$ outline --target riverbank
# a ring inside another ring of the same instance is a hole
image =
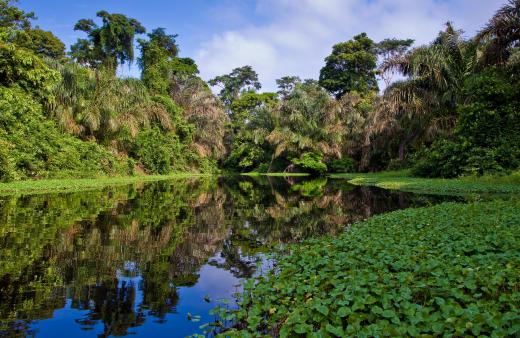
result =
[[[185,178],[211,176],[211,174],[177,173],[179,174],[161,175],[117,177],[106,177],[83,179],[53,179],[33,180],[17,181],[5,183],[0,183],[0,195],[28,194],[41,193],[68,192],[101,189],[108,186],[118,186],[132,184],[142,182],[147,182]]]
[[[477,202],[467,204],[447,203],[427,208],[409,209],[378,216],[353,225],[343,235],[312,240],[290,247],[290,254],[280,257],[276,270],[254,282],[246,282],[238,311],[227,314],[227,318],[235,320],[238,324],[235,329],[226,332],[224,336],[299,336],[313,334],[320,336],[409,336],[446,334],[459,336],[474,335],[514,336],[520,332],[518,321],[520,290],[520,200],[512,199],[507,201]]]
[[[382,188],[427,194],[448,194],[452,195],[473,194],[501,194],[520,193],[520,172],[516,172],[510,175],[501,176],[468,177],[452,179],[425,178],[411,177],[408,171],[397,171],[393,172],[369,173],[349,173],[333,174],[329,177],[336,179],[347,179],[348,183],[355,185],[374,186]]]
[[[282,173],[284,172],[278,173],[265,173],[253,172],[250,172],[246,173],[241,173],[240,175],[244,176],[257,177],[263,176],[270,177],[307,177],[311,175],[307,173]]]

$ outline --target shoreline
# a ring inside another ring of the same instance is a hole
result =
[[[213,176],[213,174],[180,173],[176,174],[162,175],[138,176],[104,177],[75,179],[53,179],[31,180],[16,181],[5,183],[0,183],[0,196],[24,194],[53,193],[84,191],[101,189],[113,186],[120,186],[143,182],[150,182],[179,179],[188,178],[206,177]]]

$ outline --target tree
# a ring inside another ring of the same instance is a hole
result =
[[[208,81],[211,86],[219,86],[223,89],[220,90],[219,96],[226,106],[230,106],[233,101],[243,92],[260,90],[261,86],[258,80],[258,75],[251,66],[245,66],[233,69],[233,71],[229,74],[218,76]]]
[[[404,39],[406,40],[398,39],[384,39],[375,45],[375,51],[378,56],[382,58],[382,63],[384,63],[391,58],[395,58],[399,56],[404,54],[411,46],[415,41],[412,39]],[[392,78],[392,72],[380,72],[379,76],[384,80],[387,87],[390,85]]]
[[[61,59],[65,57],[65,47],[64,43],[51,32],[42,30],[38,28],[33,29],[28,29],[16,35],[14,42],[15,43],[20,46],[33,51],[37,54],[40,55],[55,59]]]
[[[378,88],[376,77],[376,65],[377,58],[374,47],[374,43],[365,32],[357,35],[351,40],[334,45],[332,52],[325,60],[326,64],[321,70],[319,79],[320,85],[326,89],[332,94],[339,98],[346,93],[352,91],[364,93],[379,89]]]
[[[273,108],[278,102],[276,93],[255,93],[249,92],[244,94],[233,102],[231,108],[232,115],[230,116],[231,120],[228,126],[225,140],[230,150],[227,158],[225,164],[232,169],[237,169],[244,170],[253,169],[263,163],[269,162],[270,148],[271,148],[265,139],[269,132],[274,127],[269,116],[269,109]]]
[[[78,62],[96,68],[102,66],[112,70],[114,72],[119,64],[130,63],[134,61],[134,39],[136,34],[145,34],[145,28],[135,19],[129,18],[122,14],[111,14],[105,11],[99,11],[96,15],[102,19],[102,26],[98,26],[92,19],[82,19],[77,22],[74,29],[87,33],[88,39],[78,39],[77,43],[71,46],[71,56]]]
[[[201,78],[194,76],[174,76],[172,79],[172,85],[171,94],[173,99],[183,110],[183,116],[187,121],[195,126],[195,131],[191,149],[197,153],[201,158],[212,159],[220,159],[225,153],[225,149],[223,141],[226,121],[228,121],[221,102],[213,94],[207,85]]]
[[[396,82],[386,89],[383,99],[376,110],[370,130],[372,136],[379,133],[385,134],[387,139],[391,137],[399,141],[398,148],[399,159],[404,161],[406,148],[411,144],[419,140],[431,139],[440,133],[450,130],[455,124],[457,116],[456,111],[456,105],[463,100],[464,96],[462,92],[465,80],[474,73],[474,69],[477,62],[476,44],[471,41],[467,41],[462,38],[462,31],[455,29],[449,21],[446,27],[430,45],[416,48],[403,55],[395,55],[384,62],[381,67],[381,71],[397,70],[408,79]]]
[[[0,28],[4,28],[21,29],[19,30],[28,29],[31,27],[31,20],[37,19],[36,18],[35,14],[32,12],[27,13],[13,5],[19,1],[15,0],[0,0]]]
[[[141,57],[137,60],[142,71],[141,75],[142,79],[153,94],[164,95],[169,95],[171,88],[171,80],[173,76],[189,77],[199,73],[198,68],[194,60],[187,58],[178,58],[179,49],[175,39],[178,35],[168,35],[162,27],[154,30],[149,34],[147,40],[139,39],[138,41],[141,51]]]
[[[299,84],[292,93],[278,105],[271,109],[271,113],[274,127],[266,138],[274,147],[273,160],[282,157],[287,160],[298,157],[301,153],[309,152],[330,157],[341,157],[342,139],[344,128],[339,118],[339,107],[326,91],[317,84]]]
[[[507,62],[516,47],[517,53],[520,46],[520,0],[508,0],[508,2],[499,9],[483,29],[476,36],[477,41],[485,43],[484,64],[503,64]]]
[[[278,93],[280,97],[284,98],[288,96],[295,88],[297,84],[301,83],[301,79],[297,76],[285,76],[281,78],[276,80],[276,83],[279,89]]]

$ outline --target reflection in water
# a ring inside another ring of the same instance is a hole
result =
[[[280,244],[293,243],[310,237],[337,233],[344,230],[346,225],[386,211],[437,202],[441,199],[369,188],[354,187],[340,181],[280,179],[220,178],[179,180],[77,193],[0,197],[0,335],[51,337],[59,336],[90,337],[123,336],[128,335],[182,337],[198,331],[200,315],[202,322],[212,320],[208,313],[218,298],[230,298],[241,279],[259,273],[258,268],[266,265],[265,254]]]

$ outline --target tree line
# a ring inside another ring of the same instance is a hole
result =
[[[449,21],[429,45],[415,46],[412,39],[387,39],[376,43],[364,32],[333,46],[317,80],[286,76],[277,80],[278,92],[262,92],[258,75],[251,66],[244,66],[205,82],[200,76],[195,60],[181,56],[176,36],[159,27],[148,32],[136,19],[121,14],[99,11],[95,19],[80,19],[73,28],[86,34],[66,52],[64,44],[53,34],[32,25],[35,15],[21,11],[13,0],[0,0],[0,181],[46,177],[87,177],[103,175],[127,175],[136,173],[163,174],[182,171],[215,172],[219,170],[246,172],[302,171],[317,174],[345,171],[372,171],[407,168],[419,176],[445,177],[506,172],[520,167],[520,71],[520,0],[508,0],[474,37],[468,38]],[[117,77],[118,66],[136,62],[141,71],[141,79]],[[379,83],[385,83],[384,91],[380,91]]]

